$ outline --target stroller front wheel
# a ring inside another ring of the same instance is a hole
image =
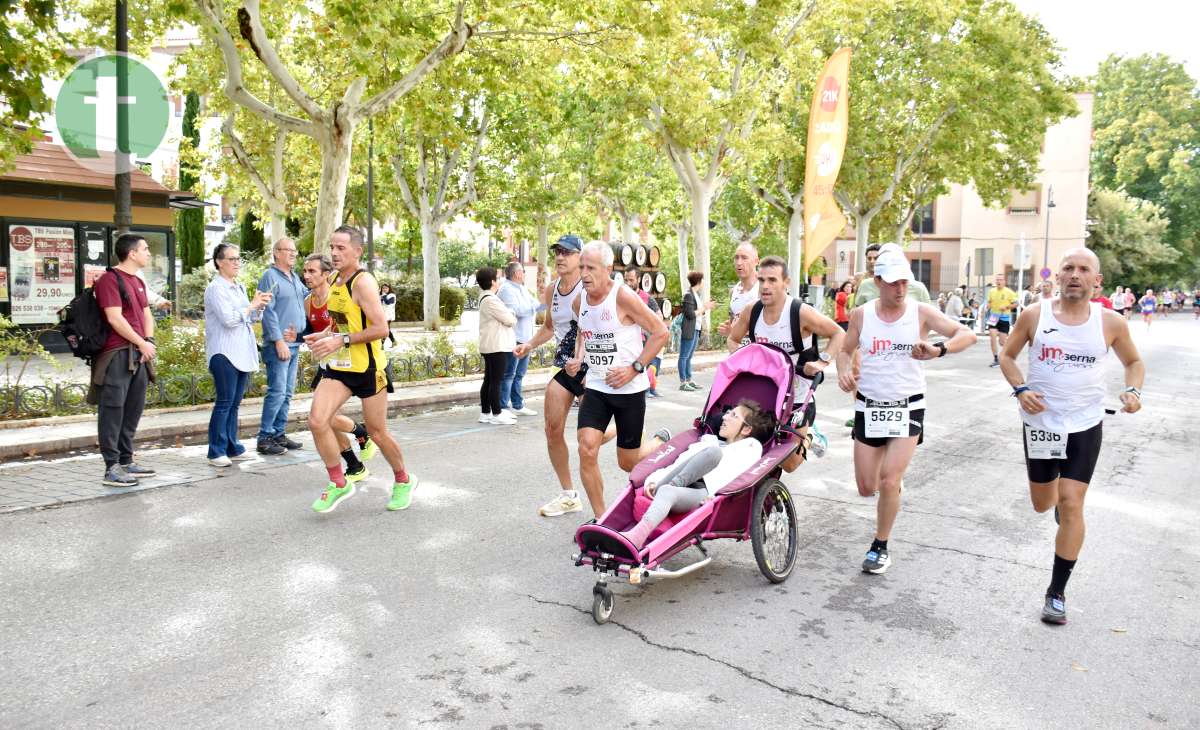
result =
[[[793,500],[786,486],[778,479],[769,479],[760,486],[755,495],[751,521],[751,539],[756,561],[763,575],[772,583],[781,583],[787,579],[794,566],[797,549],[797,524]]]
[[[608,621],[612,614],[615,603],[613,595],[610,589],[605,586],[597,585],[593,591],[593,596],[592,617],[597,624],[602,625]]]

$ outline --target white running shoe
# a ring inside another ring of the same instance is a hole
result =
[[[492,420],[491,423],[498,425],[515,425],[517,421],[516,417],[511,412],[503,411],[498,415],[492,416]]]
[[[582,511],[582,501],[578,496],[574,497],[568,497],[561,491],[556,497],[539,509],[540,516],[549,517],[560,516],[567,513]]]
[[[478,423],[490,424],[494,423],[493,418],[491,414],[483,413],[478,417]]]
[[[227,456],[220,456],[208,459],[208,463],[212,466],[220,468],[228,467],[232,466],[232,460]]]
[[[509,409],[509,411],[515,415],[524,416],[534,416],[538,415],[538,412],[527,407],[523,407],[519,409]]]

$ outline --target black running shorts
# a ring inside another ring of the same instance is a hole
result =
[[[874,437],[868,438],[865,434],[865,421],[864,412],[856,409],[854,418],[853,439],[867,446],[877,448],[886,446],[890,439],[885,437]],[[916,409],[910,408],[913,403],[923,403],[923,395],[919,395],[910,398],[909,425],[909,437],[917,437],[917,445],[923,444],[923,426],[924,408]],[[865,398],[860,394],[856,393],[856,402]]]
[[[1061,477],[1087,484],[1091,481],[1098,458],[1102,442],[1102,421],[1089,429],[1067,434],[1066,459],[1030,459],[1023,429],[1022,427],[1022,442],[1025,453],[1028,478],[1030,482],[1040,484],[1053,482]]]
[[[615,417],[617,433],[617,447],[623,449],[638,449],[641,444],[646,405],[645,391],[625,394],[611,394],[591,389],[587,389],[580,405],[577,425],[578,429],[591,428],[604,432]]]
[[[989,324],[987,329],[994,329],[1001,333],[1006,334],[1010,333],[1010,322],[1007,320],[1002,318],[995,324]]]
[[[564,369],[559,369],[555,374],[552,380],[557,383],[569,392],[576,397],[584,395],[584,380],[586,372],[586,366],[582,366],[574,377],[567,374]]]
[[[329,368],[322,368],[320,374],[321,378],[339,381],[349,389],[352,395],[361,399],[372,397],[385,390],[389,393],[395,392],[387,370],[381,370],[369,369],[361,373],[336,370]]]

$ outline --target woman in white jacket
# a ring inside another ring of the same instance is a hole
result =
[[[499,287],[497,269],[490,267],[482,267],[476,273],[476,280],[481,292],[479,304],[479,350],[484,362],[484,376],[480,391],[481,415],[478,422],[502,425],[516,424],[516,418],[510,413],[501,410],[500,390],[507,362],[507,356],[516,346],[514,326],[517,320],[515,315],[496,294]]]

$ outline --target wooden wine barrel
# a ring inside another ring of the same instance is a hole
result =
[[[656,268],[659,266],[661,258],[661,254],[657,246],[648,246],[647,263],[650,268]]]
[[[614,266],[627,267],[634,262],[635,254],[633,246],[623,243],[618,242],[610,244],[614,257]]]
[[[666,291],[667,283],[666,275],[662,272],[656,272],[654,279],[654,285],[653,292],[661,294]]]
[[[659,303],[664,319],[670,319],[672,315],[672,307],[669,301],[665,299],[660,299]]]
[[[648,247],[643,245],[636,245],[635,250],[635,262],[638,267],[642,267],[646,266],[648,257]]]
[[[641,279],[641,290],[649,293],[653,293],[654,276],[651,273],[647,272],[642,274]]]

